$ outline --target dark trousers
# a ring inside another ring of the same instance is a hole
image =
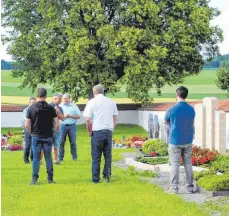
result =
[[[24,139],[25,143],[24,154],[24,162],[29,162],[29,156],[32,162],[33,159],[33,154],[31,145],[32,139],[31,135],[30,135],[26,129],[24,129]]]
[[[46,167],[48,175],[48,179],[52,180],[53,178],[53,172],[52,153],[52,147],[53,139],[52,137],[48,138],[40,138],[32,136],[32,143],[33,157],[34,155],[33,162],[33,166],[32,177],[37,179],[39,176],[40,163],[41,155],[42,148],[43,150],[46,162]]]
[[[105,161],[105,163],[103,171],[103,175],[104,177],[109,176],[111,175],[111,171],[112,153],[112,131],[106,130],[102,130],[100,131],[93,131],[93,133],[91,139],[91,145],[92,165],[92,181],[97,182],[100,180],[100,165],[102,153],[103,153]]]
[[[67,134],[69,137],[69,138],[71,149],[72,159],[76,160],[77,158],[77,153],[76,136],[76,124],[67,125],[63,124],[61,124],[60,127],[60,139],[59,156],[59,160],[62,161],[64,157],[65,149],[65,145]]]

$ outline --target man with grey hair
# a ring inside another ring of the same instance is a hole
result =
[[[63,110],[64,115],[65,119],[60,121],[60,140],[59,157],[59,161],[62,162],[64,158],[64,155],[65,151],[64,147],[66,140],[67,135],[68,135],[70,142],[72,159],[73,161],[77,161],[77,150],[76,139],[77,119],[80,119],[81,115],[81,113],[77,105],[70,102],[70,95],[66,93],[66,94],[63,95],[63,102],[60,106]]]
[[[54,107],[56,111],[58,119],[64,121],[65,119],[65,117],[63,113],[63,109],[59,106],[61,102],[62,98],[62,94],[58,93],[53,96],[53,101],[49,104]],[[60,163],[58,159],[59,148],[60,136],[60,132],[59,130],[55,132],[54,131],[53,138],[54,155],[54,164],[59,165]],[[54,126],[53,131],[55,128]]]
[[[101,84],[97,84],[99,85],[94,86],[93,90],[94,98],[88,102],[84,111],[83,116],[86,117],[86,125],[88,133],[91,138],[91,143],[92,165],[92,183],[99,183],[100,179],[100,166],[101,158],[102,152],[105,159],[105,163],[103,171],[103,175],[104,179],[108,182],[110,181],[111,172],[112,152],[112,133],[116,125],[118,112],[116,104],[114,101],[104,96],[104,88]]]

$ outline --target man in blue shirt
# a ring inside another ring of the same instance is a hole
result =
[[[65,120],[64,121],[60,121],[60,136],[59,161],[62,162],[64,157],[64,153],[65,151],[64,147],[67,135],[69,136],[70,143],[71,149],[72,158],[75,162],[77,159],[77,155],[76,136],[76,127],[77,119],[80,119],[81,115],[81,113],[77,105],[74,104],[70,102],[70,95],[68,94],[64,94],[63,97],[63,102],[60,106],[63,110],[65,118]]]
[[[177,104],[170,108],[167,112],[165,116],[165,120],[168,125],[169,123],[169,155],[171,166],[171,184],[170,191],[173,193],[178,193],[179,173],[180,161],[180,157],[182,157],[184,164],[185,169],[187,186],[187,190],[189,193],[193,193],[193,178],[192,161],[191,157],[192,153],[192,145],[194,134],[194,124],[195,112],[192,106],[189,105],[185,100],[188,95],[188,89],[182,86],[176,90]]]
[[[23,119],[24,135],[25,146],[24,149],[24,161],[25,163],[29,163],[29,155],[32,162],[33,158],[33,157],[31,145],[31,139],[32,139],[30,134],[28,132],[25,127],[26,118],[28,110],[30,106],[36,103],[36,99],[35,97],[31,97],[29,100],[29,106],[24,109],[23,112]]]

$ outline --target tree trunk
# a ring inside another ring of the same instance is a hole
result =
[[[88,97],[89,100],[93,98],[94,97],[93,93],[93,89],[92,88],[89,90]]]

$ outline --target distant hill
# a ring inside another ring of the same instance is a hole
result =
[[[219,56],[213,59],[212,61],[208,62],[206,61],[203,68],[219,68],[222,62],[223,61],[229,59],[229,54],[224,55],[220,56]],[[12,70],[13,68],[13,62],[2,60],[1,61],[1,70]]]
[[[13,68],[13,62],[2,60],[1,61],[1,70],[12,70]]]
[[[229,59],[229,54],[227,54],[225,55],[219,56],[213,59],[212,61],[208,62],[206,60],[204,67],[205,68],[219,68],[222,62],[223,61]]]

